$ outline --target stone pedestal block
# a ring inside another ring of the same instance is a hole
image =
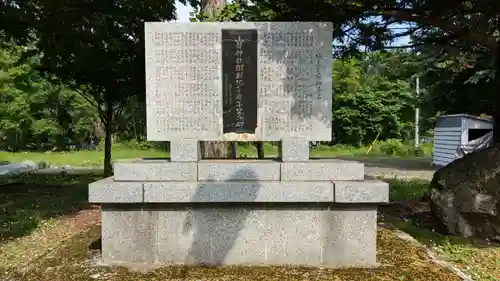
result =
[[[214,266],[219,265],[297,265],[330,267],[349,266],[376,266],[376,230],[377,216],[375,207],[359,206],[342,207],[334,205],[322,205],[271,206],[262,207],[243,204],[214,207],[206,205],[194,205],[182,207],[173,207],[165,206],[133,208],[102,206],[102,261],[107,264],[130,264],[139,263],[167,265],[179,264],[192,265],[201,264]]]
[[[280,159],[284,162],[295,162],[300,161],[304,162],[309,160],[309,141],[305,139],[294,139],[288,138],[282,140],[279,149]]]
[[[281,181],[323,181],[330,180],[334,181],[349,180],[364,180],[364,164],[356,161],[348,161],[333,159],[318,159],[312,160],[312,159],[306,162],[285,162],[281,164]]]
[[[281,163],[277,161],[267,160],[245,160],[241,161],[235,160],[201,160],[198,164],[198,180],[201,181],[259,181],[280,181],[280,171]]]
[[[173,162],[163,159],[138,159],[115,162],[115,176],[89,184],[89,202],[102,204],[102,256],[104,264],[145,265],[172,265],[177,264],[196,265],[297,265],[329,267],[352,266],[370,267],[376,265],[376,232],[377,203],[388,201],[388,184],[377,180],[364,178],[364,165],[358,162],[335,160],[286,161],[262,160],[200,160],[196,162]]]
[[[178,140],[174,140],[170,141],[170,158],[172,162],[198,162],[201,158],[201,151],[200,142],[196,139],[182,139]]]
[[[125,181],[127,182],[132,181],[136,182],[149,181],[196,181],[198,168],[196,162],[172,162],[167,159],[137,159],[133,160],[125,160],[114,162],[114,181]]]

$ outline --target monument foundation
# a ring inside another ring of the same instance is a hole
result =
[[[331,140],[331,23],[239,23],[223,24],[209,23],[197,24],[146,23],[148,140],[170,140],[170,159],[143,159],[121,160],[114,163],[114,176],[89,184],[89,202],[102,204],[102,259],[105,264],[188,265],[300,265],[328,267],[376,265],[377,203],[388,201],[388,183],[365,178],[363,163],[333,159],[309,159],[309,141]],[[201,158],[200,142],[209,140],[246,141],[280,141],[279,157],[272,159],[209,160]],[[192,56],[215,55],[200,65],[212,79],[181,77],[179,69],[197,63],[181,56],[188,51]],[[217,35],[228,28],[235,46],[226,56],[237,58],[231,64],[224,60],[224,36]],[[161,70],[161,58],[175,59],[177,54],[183,61],[166,72]],[[237,69],[253,69],[244,63],[255,59],[258,71],[254,75],[241,73]],[[236,78],[228,82],[222,79],[232,64],[236,65]],[[258,56],[238,61],[238,54],[249,52],[258,49]],[[258,86],[238,89],[239,84],[250,83],[256,78]],[[171,82],[168,87],[163,85],[163,78]],[[176,43],[183,40],[183,50]],[[209,71],[211,63],[218,66]],[[244,99],[251,94],[258,97]],[[245,46],[245,40],[254,47]],[[233,110],[238,113],[228,117]]]

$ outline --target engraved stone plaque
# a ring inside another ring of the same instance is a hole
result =
[[[148,140],[165,141],[186,138],[195,138],[201,141],[218,140],[261,141],[279,141],[285,138],[299,138],[314,141],[331,141],[331,116],[332,94],[331,69],[332,55],[332,23],[309,22],[236,22],[218,23],[214,22],[172,23],[145,23],[147,130]],[[232,68],[236,77],[236,66],[241,69],[235,56],[232,61],[224,60],[224,35],[231,32],[246,38],[256,38],[256,45],[246,41],[245,48],[255,48],[257,55],[243,50],[245,57],[244,69],[255,68],[255,79],[249,71],[238,74],[242,79],[224,80],[225,70]],[[241,114],[227,115],[228,107],[236,108],[237,91],[225,92],[225,81],[230,81],[234,85],[244,83],[238,110]],[[256,92],[253,98],[250,92]]]
[[[257,85],[258,81],[257,70],[257,64],[258,60],[257,53],[257,30],[226,30],[222,29],[222,53],[223,109],[223,133],[243,133],[254,134],[257,127],[257,116],[258,100]]]

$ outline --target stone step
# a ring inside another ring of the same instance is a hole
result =
[[[266,181],[321,181],[344,180],[362,180],[364,176],[364,164],[360,162],[335,159],[313,159],[303,162],[283,162],[275,160],[202,160],[198,162],[172,162],[168,159],[134,159],[114,162],[114,180],[119,181],[135,181],[139,182],[148,181],[245,181],[249,180]]]
[[[198,168],[196,162],[172,162],[168,159],[130,159],[128,160],[119,160],[113,164],[114,172],[114,179],[117,181],[126,181],[124,182],[133,181],[139,182],[148,181],[197,181]]]
[[[373,179],[358,181],[237,181],[221,182],[205,181],[179,182],[169,181],[147,182],[116,182],[112,177],[89,184],[89,203],[96,203],[305,203],[309,202],[324,203],[328,202],[335,203],[379,203],[388,201],[388,183]]]
[[[356,161],[349,161],[334,159],[314,159],[306,162],[289,162],[281,163],[281,181],[320,181],[329,180],[333,181],[340,180],[364,180],[364,164]]]
[[[198,164],[198,181],[237,181],[241,180],[244,181],[248,180],[275,181],[279,181],[281,176],[280,171],[281,164],[279,161],[269,160],[245,160],[241,161],[235,160],[201,160]]]

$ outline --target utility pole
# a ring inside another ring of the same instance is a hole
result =
[[[415,107],[415,116],[414,125],[415,123],[414,132],[414,147],[417,149],[419,146],[419,139],[420,141],[419,132],[419,115],[420,115],[418,102],[419,98],[420,88],[419,82],[419,78],[417,75],[416,80],[416,88]]]

